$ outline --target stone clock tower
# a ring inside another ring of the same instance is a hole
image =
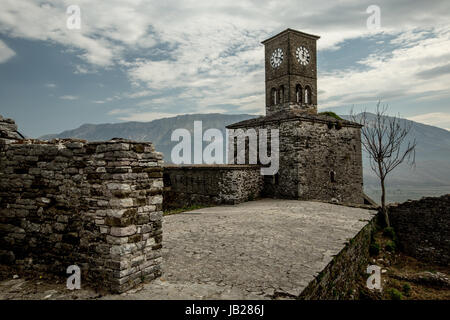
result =
[[[313,114],[317,114],[317,70],[316,41],[321,37],[289,29],[286,30],[262,42],[265,47],[265,74],[266,96],[266,116],[281,111],[296,110]]]

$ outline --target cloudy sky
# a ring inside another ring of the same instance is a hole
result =
[[[341,1],[271,1],[141,0],[82,0],[78,1],[0,0],[0,114],[15,119],[23,133],[34,137],[77,127],[81,124],[128,121],[144,121],[187,113],[264,113],[264,51],[261,41],[287,28],[291,28],[322,36],[318,43],[319,109],[345,113],[350,107],[373,109],[378,98],[389,104],[391,112],[413,120],[450,129],[450,1],[384,1],[345,0]],[[380,25],[368,28],[367,21],[374,13],[366,8],[374,5],[380,7]],[[80,29],[74,29],[74,10],[66,10],[74,4],[80,8]]]

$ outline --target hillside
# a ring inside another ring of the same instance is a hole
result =
[[[404,164],[400,165],[388,178],[387,182],[388,188],[388,201],[403,201],[409,199],[416,199],[426,195],[438,195],[450,193],[450,147],[450,132],[440,128],[403,119],[403,123],[412,122],[411,137],[417,140],[415,169]],[[178,128],[186,128],[193,134],[193,121],[202,121],[204,130],[211,128],[219,128],[225,135],[225,125],[251,118],[256,116],[247,114],[232,115],[220,114],[191,114],[155,120],[150,122],[126,122],[110,124],[85,124],[76,129],[65,131],[59,134],[42,136],[41,139],[62,138],[78,138],[92,141],[99,140],[106,140],[116,137],[131,139],[139,141],[152,141],[158,150],[164,154],[166,162],[170,162],[170,153],[172,148],[177,142],[171,142],[171,133]],[[379,187],[377,178],[368,165],[367,155],[363,153],[364,169],[364,182],[366,192],[377,201],[379,197]]]

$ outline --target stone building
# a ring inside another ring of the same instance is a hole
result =
[[[273,175],[255,175],[262,162],[258,157],[256,163],[249,161],[249,142],[244,147],[246,155],[244,161],[237,161],[238,140],[235,136],[229,143],[229,154],[235,161],[224,166],[212,165],[165,166],[164,171],[164,206],[168,209],[182,205],[236,203],[254,199],[261,196],[268,197],[330,201],[346,203],[364,203],[360,125],[355,123],[323,114],[317,113],[317,65],[316,42],[320,37],[288,29],[262,42],[265,47],[265,73],[266,115],[261,117],[240,122],[227,126],[227,129],[242,129],[245,134],[251,128],[258,134],[261,129],[279,129],[279,171]]]
[[[257,133],[261,129],[279,129],[279,171],[274,176],[264,176],[264,195],[271,197],[278,197],[308,200],[319,200],[358,203],[363,203],[362,178],[361,128],[359,124],[317,113],[317,66],[316,43],[319,37],[294,30],[288,29],[262,42],[265,47],[265,73],[266,115],[261,117],[240,122],[227,126],[228,129],[255,129]],[[237,151],[237,138],[229,142]]]

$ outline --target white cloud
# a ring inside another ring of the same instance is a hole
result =
[[[319,106],[327,107],[345,104],[362,103],[382,99],[388,99],[413,95],[428,99],[436,98],[450,95],[448,91],[448,83],[450,83],[450,72],[433,72],[430,76],[428,70],[439,69],[445,71],[450,57],[448,50],[450,46],[450,32],[448,28],[434,29],[428,32],[428,37],[418,36],[414,32],[400,33],[392,42],[402,45],[388,53],[375,53],[358,63],[365,67],[363,70],[340,70],[319,75],[318,84],[323,93],[319,96]]]
[[[444,128],[450,131],[450,113],[438,112],[435,112],[431,113],[421,114],[409,117],[407,118],[410,120],[426,124],[440,127]]]
[[[3,63],[7,61],[14,56],[15,56],[15,52],[11,49],[1,40],[0,41],[0,63]]]
[[[128,121],[134,121],[141,122],[152,121],[156,119],[178,116],[176,115],[180,115],[180,113],[174,113],[152,112],[146,112],[128,113],[128,111],[124,110],[118,110],[116,109],[109,113],[109,114],[114,115],[121,114],[125,113],[126,114],[118,117],[119,120]]]
[[[9,36],[57,43],[73,51],[83,60],[84,64],[75,66],[75,72],[83,74],[94,72],[100,68],[121,67],[138,90],[122,97],[135,99],[149,97],[151,102],[137,102],[154,110],[164,104],[167,108],[190,104],[197,112],[206,112],[213,106],[233,103],[239,110],[260,113],[264,110],[264,79],[263,48],[260,41],[288,27],[320,35],[318,50],[336,50],[344,40],[365,37],[374,33],[366,28],[366,9],[373,2],[354,0],[321,2],[316,0],[275,2],[270,0],[209,1],[205,0],[190,1],[180,0],[167,1],[113,0],[106,1],[72,0],[3,0],[0,15],[0,32]],[[449,60],[445,52],[449,46],[448,19],[450,1],[436,1],[431,5],[425,1],[400,0],[396,1],[380,0],[376,3],[381,9],[381,29],[377,32],[397,36],[392,44],[399,48],[385,55],[374,54],[359,63],[368,68],[362,71],[346,70],[320,75],[319,87],[324,93],[319,96],[319,102],[323,107],[355,102],[359,103],[373,99],[415,94],[419,95],[432,91],[442,95],[449,80],[443,65]],[[66,7],[75,3],[81,7],[81,30],[66,29]],[[438,81],[430,81],[428,71],[433,68],[442,72]],[[157,58],[147,54],[152,50],[159,53]],[[105,102],[113,100],[103,99],[97,101]],[[412,32],[413,28],[421,32]]]
[[[150,90],[141,90],[136,92],[130,93],[126,96],[129,98],[140,98],[145,97],[151,95],[152,91]]]
[[[71,95],[66,95],[58,97],[63,100],[77,100],[79,97]]]
[[[52,83],[46,83],[44,86],[48,88],[56,88],[56,84]]]

